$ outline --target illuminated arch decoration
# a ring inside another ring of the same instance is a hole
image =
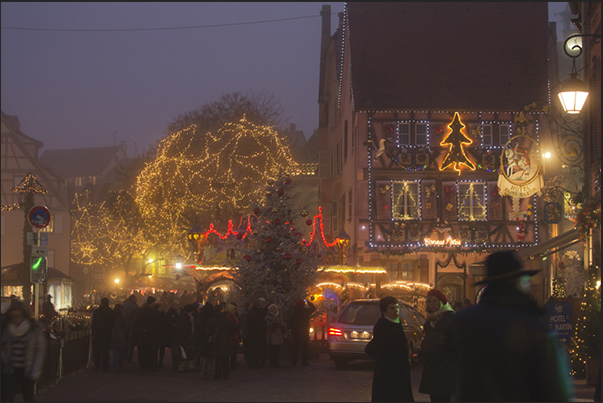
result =
[[[451,131],[440,143],[441,146],[449,146],[448,151],[439,169],[441,171],[452,165],[454,170],[460,175],[461,171],[461,165],[464,165],[470,169],[475,171],[475,166],[468,157],[465,151],[464,147],[472,144],[473,142],[464,132],[465,125],[462,123],[458,112],[455,112],[453,120],[448,126]]]

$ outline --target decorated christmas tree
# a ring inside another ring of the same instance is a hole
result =
[[[269,180],[265,188],[265,199],[263,204],[255,206],[252,217],[252,235],[246,237],[244,246],[239,249],[238,258],[239,266],[234,278],[241,291],[241,305],[247,301],[253,301],[260,297],[265,298],[268,304],[275,303],[285,315],[298,299],[304,299],[308,294],[308,288],[316,282],[320,263],[316,243],[309,245],[302,239],[302,232],[295,227],[296,218],[307,214],[302,208],[294,205],[294,184],[291,178],[286,175],[280,175],[276,180]]]
[[[601,356],[601,304],[600,281],[600,272],[599,268],[595,266],[591,266],[588,272],[588,275],[584,290],[584,296],[581,305],[580,315],[578,319],[574,338],[569,350],[571,359],[573,374],[579,377],[584,377],[586,365],[588,360],[600,360]]]

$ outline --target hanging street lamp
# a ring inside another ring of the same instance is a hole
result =
[[[595,34],[577,34],[569,37],[565,40],[563,48],[565,53],[573,59],[573,64],[572,71],[570,74],[570,78],[561,85],[561,90],[558,94],[560,101],[565,112],[569,114],[576,114],[580,113],[586,101],[589,94],[586,84],[584,82],[577,78],[576,59],[582,55],[583,45],[574,40],[579,37],[594,37],[594,42],[599,44],[601,35]],[[568,53],[568,42],[572,41],[571,50],[575,50],[577,54],[572,54]]]

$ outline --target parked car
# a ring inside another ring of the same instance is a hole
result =
[[[330,358],[340,368],[345,368],[350,360],[363,359],[372,359],[364,353],[365,347],[372,338],[374,325],[381,316],[378,299],[358,299],[349,302],[328,329],[328,349]],[[411,365],[417,361],[423,337],[423,325],[426,321],[424,316],[416,309],[407,303],[399,301],[399,313],[408,343],[409,355],[409,361]]]

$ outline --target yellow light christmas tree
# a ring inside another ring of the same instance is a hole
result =
[[[439,169],[442,170],[446,169],[448,166],[453,165],[453,169],[460,174],[461,172],[461,165],[464,165],[472,170],[475,170],[475,166],[467,156],[464,147],[472,144],[473,141],[462,132],[465,126],[460,119],[459,113],[455,112],[453,120],[448,127],[452,131],[441,141],[440,146],[449,146],[448,151]]]

